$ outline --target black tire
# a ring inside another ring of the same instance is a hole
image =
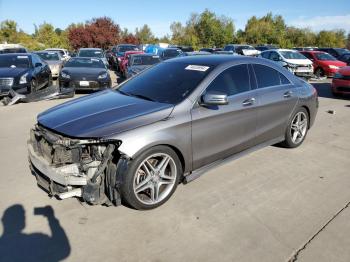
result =
[[[175,191],[179,182],[183,172],[181,163],[176,153],[170,148],[166,146],[155,146],[145,151],[135,158],[129,165],[123,182],[121,186],[121,195],[123,202],[132,207],[139,210],[147,210],[155,208],[165,203],[172,195]],[[176,174],[175,183],[173,187],[166,197],[161,201],[157,203],[153,204],[145,204],[138,199],[134,190],[134,181],[136,174],[136,172],[142,162],[149,157],[153,155],[160,153],[164,153],[170,156],[174,161],[176,168]]]
[[[295,111],[293,115],[289,121],[288,125],[285,132],[285,139],[280,145],[287,148],[295,148],[301,145],[305,139],[306,138],[309,127],[309,115],[307,111],[304,107],[302,107]],[[298,113],[303,113],[306,117],[306,128],[305,133],[300,141],[297,142],[297,143],[293,141],[292,136],[292,130],[291,132],[293,121]]]
[[[315,70],[315,76],[319,78],[326,76],[325,75],[325,73],[323,69],[319,67]]]

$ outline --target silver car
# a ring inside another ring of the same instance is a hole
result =
[[[159,206],[168,200],[180,182],[186,183],[198,177],[210,168],[263,147],[276,144],[291,148],[301,145],[314,121],[318,106],[317,93],[311,85],[295,76],[287,70],[266,59],[227,55],[210,55],[206,56],[191,56],[172,59],[154,66],[125,82],[116,90],[107,90],[64,103],[38,115],[38,123],[31,131],[31,136],[28,144],[30,164],[39,186],[59,198],[77,197],[91,204],[119,205],[122,201],[137,209],[150,209]]]
[[[64,64],[65,59],[59,53],[55,51],[39,51],[34,53],[38,54],[37,55],[49,65],[52,75],[53,78],[57,78],[59,75]]]

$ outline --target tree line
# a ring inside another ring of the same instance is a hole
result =
[[[106,49],[114,45],[121,43],[134,43],[132,44],[165,42],[174,44],[191,46],[197,49],[204,47],[222,47],[227,44],[231,43],[256,45],[257,44],[270,44],[285,48],[308,46],[341,47],[346,47],[350,48],[350,32],[348,35],[343,29],[333,30],[324,30],[315,32],[308,28],[299,28],[287,25],[281,15],[275,15],[269,13],[262,17],[252,16],[247,22],[244,29],[236,30],[233,19],[226,16],[219,16],[207,9],[200,14],[192,13],[186,23],[174,22],[170,25],[170,29],[171,35],[166,35],[161,38],[156,38],[150,27],[146,24],[132,32],[125,28],[121,29],[119,25],[109,17],[94,18],[84,23],[72,24],[65,29],[56,28],[51,24],[45,22],[35,27],[35,32],[29,35],[19,28],[16,22],[12,20],[6,20],[1,22],[0,27],[0,43],[4,42],[11,43],[19,43],[32,50],[38,50],[50,47],[58,47],[76,50],[82,47],[98,47]]]

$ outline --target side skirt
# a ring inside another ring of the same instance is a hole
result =
[[[183,181],[184,185],[198,178],[210,170],[242,157],[265,147],[273,145],[281,142],[284,141],[284,136],[282,136],[265,142],[247,149],[235,154],[223,159],[221,159],[207,165],[193,171],[184,176]]]

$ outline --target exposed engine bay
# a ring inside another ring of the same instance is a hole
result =
[[[121,143],[117,140],[91,139],[83,139],[69,138],[53,132],[37,124],[34,129],[31,130],[28,144],[30,167],[37,180],[38,185],[50,195],[63,199],[71,197],[79,197],[90,204],[121,205],[121,200],[119,186],[122,182],[122,175],[127,167],[128,159],[117,150]]]

